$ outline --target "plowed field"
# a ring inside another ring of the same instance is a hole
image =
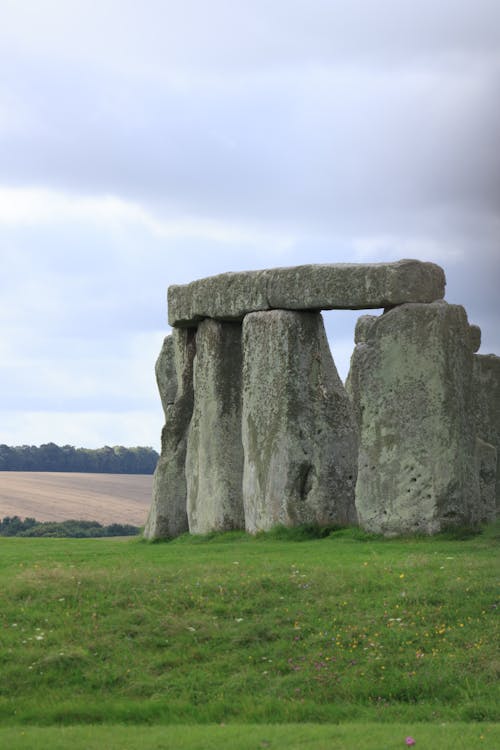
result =
[[[61,521],[71,519],[94,520],[106,525],[112,523],[128,523],[140,526],[144,525],[151,500],[152,484],[152,475],[95,474],[81,473],[23,472],[2,471],[0,475],[0,518],[7,516],[33,517],[40,521]]]

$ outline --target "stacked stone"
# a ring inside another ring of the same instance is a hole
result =
[[[144,534],[147,539],[174,537],[189,529],[193,533],[245,528],[252,533],[277,525],[361,523],[365,528],[387,534],[421,531],[431,534],[453,524],[473,524],[490,517],[497,466],[498,424],[481,405],[481,419],[471,420],[472,405],[480,403],[494,368],[474,357],[472,341],[478,333],[469,327],[463,308],[442,302],[445,283],[443,270],[431,263],[401,261],[388,264],[330,264],[221,275],[169,289],[169,320],[174,332],[166,338],[155,371],[165,413],[161,456],[154,478],[153,501]],[[385,309],[384,315],[361,317],[346,391],[330,354],[320,309]]]
[[[480,486],[481,508],[481,520],[492,521],[498,516],[500,507],[500,357],[491,354],[485,355],[473,354],[473,424],[476,434],[476,460]],[[479,348],[480,338],[479,332],[479,341],[475,340],[474,351]]]

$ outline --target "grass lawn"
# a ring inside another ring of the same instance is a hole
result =
[[[12,750],[39,750],[45,748],[52,750],[169,750],[400,750],[410,747],[405,743],[408,736],[415,739],[415,750],[494,750],[500,746],[500,726],[488,724],[394,724],[352,723],[336,725],[306,724],[291,725],[227,725],[155,726],[127,727],[116,725],[63,727],[59,728],[21,727],[0,729],[0,746]]]
[[[138,540],[0,539],[0,747],[13,748],[241,748],[382,748],[404,747],[406,735],[414,736],[419,748],[500,747],[497,723],[499,719],[498,586],[499,556],[498,525],[466,540],[447,538],[390,540],[372,539],[355,530],[338,531],[323,539],[293,541],[294,534],[271,534],[256,538],[236,533],[197,539],[186,536],[168,544],[149,544]]]

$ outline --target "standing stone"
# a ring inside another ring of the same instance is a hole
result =
[[[476,354],[473,358],[474,364],[474,375],[473,386],[474,392],[473,409],[476,431],[479,438],[495,447],[500,455],[500,357],[491,354],[485,355]],[[500,511],[500,462],[498,460],[496,474],[496,501],[497,515]]]
[[[354,338],[355,343],[355,347],[351,356],[349,372],[345,384],[346,391],[350,399],[352,407],[359,439],[359,432],[361,424],[361,413],[360,374],[362,373],[364,352],[366,348],[366,342],[369,331],[372,326],[377,319],[377,316],[371,315],[362,315],[356,322]]]
[[[156,377],[165,416],[165,423],[162,432],[161,454],[153,479],[153,492],[152,503],[144,531],[144,537],[148,539],[173,538],[189,530],[186,507],[187,492],[185,470],[187,435],[193,408],[193,362],[195,354],[195,329],[174,330],[173,333],[165,338],[156,366]]]
[[[497,448],[479,438],[476,438],[476,462],[479,479],[480,499],[479,516],[478,520],[482,523],[489,523],[495,521],[497,513],[496,504],[496,489],[497,467],[498,458],[497,453]]]
[[[353,416],[349,400],[338,375],[328,345],[321,315],[315,312],[274,311],[250,313],[243,321],[243,408],[242,433],[245,457],[243,483],[246,529],[251,532],[268,529],[279,524],[292,526],[304,523],[333,524],[347,524],[355,521],[354,497],[357,447]]]
[[[474,353],[478,351],[481,345],[481,328],[477,325],[469,325],[469,339],[472,353]]]
[[[189,432],[186,462],[188,520],[191,533],[201,534],[216,530],[244,529],[244,518],[242,492],[243,452],[241,434],[241,325],[234,323],[220,323],[206,318],[199,326],[196,337],[196,355],[194,367],[194,380],[195,394],[193,416]]]
[[[475,455],[475,430],[471,418],[472,353],[469,338],[469,328],[464,308],[438,301],[432,304],[408,304],[397,307],[377,318],[366,332],[366,341],[356,348],[354,360],[355,374],[350,376],[351,392],[358,402],[357,411],[360,422],[360,446],[356,492],[356,503],[360,524],[367,530],[388,535],[417,532],[433,534],[449,526],[473,525],[479,521],[479,486]]]

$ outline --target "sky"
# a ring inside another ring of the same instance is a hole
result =
[[[52,442],[89,447],[121,444],[159,447],[163,416],[154,378],[154,364],[167,329],[166,287],[222,272],[310,263],[381,262],[413,257],[441,264],[447,275],[447,301],[464,305],[470,320],[483,328],[482,353],[500,353],[500,5],[497,0],[210,0],[0,0],[0,443],[16,445]],[[324,316],[338,372],[345,378],[353,345],[353,326],[360,313],[330,312]]]

